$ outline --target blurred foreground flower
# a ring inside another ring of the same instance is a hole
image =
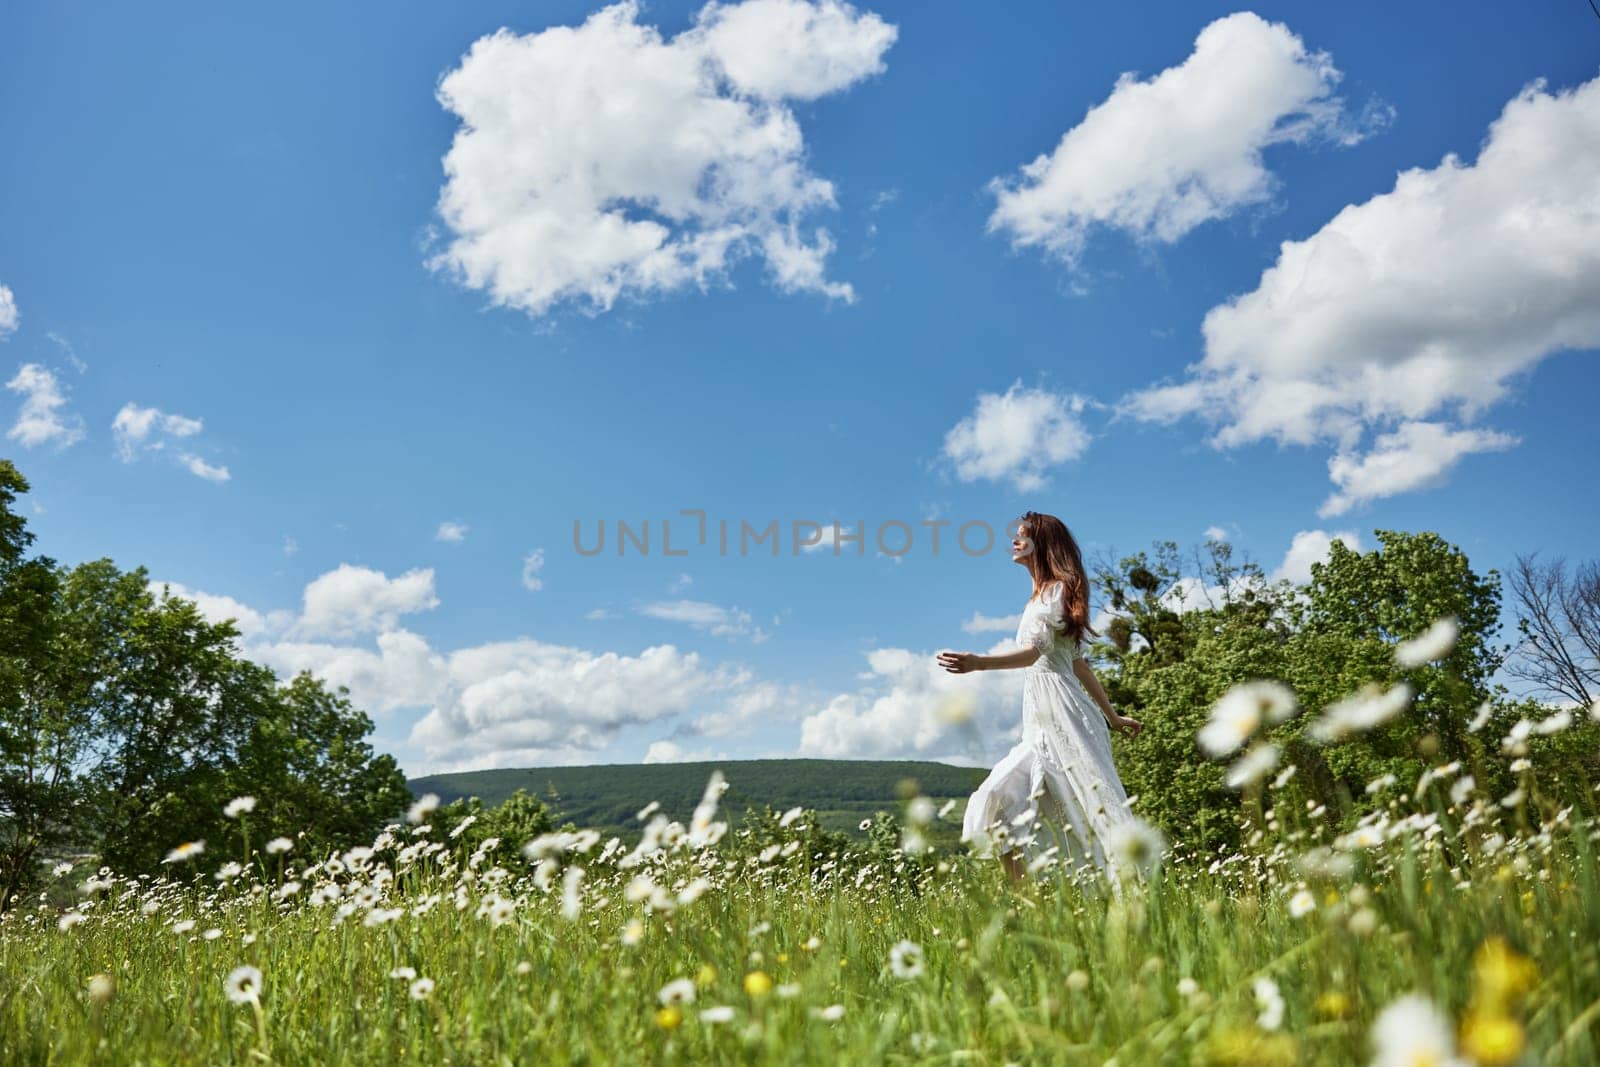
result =
[[[921,976],[924,971],[924,954],[921,946],[909,940],[901,940],[891,948],[889,959],[891,971],[896,977],[904,979],[913,979]]]
[[[258,968],[247,965],[235,967],[225,979],[225,989],[229,1000],[235,1004],[245,1004],[258,1002],[262,986],[262,975]]]
[[[1152,873],[1160,864],[1166,852],[1166,840],[1159,830],[1137,816],[1132,816],[1112,829],[1110,836],[1112,858],[1119,868],[1136,870],[1145,874]]]
[[[1423,633],[1396,646],[1394,654],[1395,660],[1402,667],[1413,668],[1442,659],[1450,653],[1459,638],[1459,626],[1454,616],[1447,616],[1437,620]]]
[[[1297,705],[1293,692],[1281,683],[1268,680],[1256,680],[1233,686],[1213,705],[1209,722],[1196,734],[1199,745],[1210,757],[1228,756],[1242,746],[1264,722],[1275,723],[1285,721],[1295,713]]]
[[[427,817],[440,806],[441,801],[439,795],[435,793],[426,793],[414,801],[407,810],[405,817],[407,822],[414,825],[422,823]]]
[[[1307,729],[1307,734],[1317,741],[1332,742],[1372,729],[1394,718],[1409,704],[1414,694],[1413,688],[1407,682],[1401,682],[1386,690],[1376,683],[1368,683],[1355,693],[1328,706],[1321,717]]]
[[[1464,1061],[1457,1057],[1449,1020],[1425,997],[1415,993],[1397,999],[1385,1008],[1374,1022],[1372,1036],[1375,1052],[1372,1067],[1417,1067],[1424,1064],[1433,1067],[1465,1067]]]
[[[234,819],[251,812],[255,809],[258,800],[253,796],[245,795],[234,798],[224,808],[224,814],[227,818]]]
[[[205,843],[202,839],[190,842],[183,843],[169,851],[162,862],[168,864],[185,862],[204,852]]]
[[[935,718],[942,724],[956,726],[967,723],[974,717],[977,707],[975,698],[969,693],[964,691],[956,691],[946,695],[935,708]]]

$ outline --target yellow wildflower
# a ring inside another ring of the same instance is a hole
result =
[[[764,972],[758,970],[749,972],[745,977],[743,985],[745,991],[749,996],[759,998],[769,993],[773,987],[773,982],[770,976]]]
[[[655,1014],[655,1021],[658,1026],[667,1031],[675,1030],[680,1024],[682,1020],[682,1011],[675,1005],[666,1005],[657,1010]]]
[[[1350,997],[1342,991],[1332,990],[1322,993],[1315,1002],[1316,1009],[1319,1014],[1330,1019],[1341,1019],[1346,1018],[1350,1015],[1352,1006]]]
[[[1471,1012],[1463,1022],[1461,1032],[1462,1049],[1479,1067],[1498,1067],[1516,1062],[1521,1056],[1526,1044],[1526,1036],[1522,1025],[1516,1020],[1503,1014]]]

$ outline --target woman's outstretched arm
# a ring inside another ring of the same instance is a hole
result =
[[[1040,655],[1039,649],[1026,647],[1015,652],[998,655],[982,655],[966,652],[942,652],[937,657],[939,665],[950,673],[960,674],[981,670],[997,670],[1025,668],[1036,662]]]
[[[1111,728],[1120,732],[1126,732],[1131,736],[1137,736],[1142,729],[1142,724],[1133,718],[1121,715],[1115,710],[1097,677],[1086,659],[1079,658],[1073,662],[1073,671],[1085,690],[1099,707]]]

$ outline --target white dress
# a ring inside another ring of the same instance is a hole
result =
[[[1088,867],[1105,872],[1116,885],[1113,842],[1133,819],[1113,761],[1108,722],[1073,671],[1073,662],[1081,656],[1081,646],[1053,629],[1063,617],[1063,591],[1059,581],[1048,586],[1025,607],[1016,638],[1019,646],[1039,649],[1040,657],[1024,671],[1022,738],[976,789],[966,808],[962,836],[981,856],[1019,848],[1030,861],[1053,847],[1069,872]]]

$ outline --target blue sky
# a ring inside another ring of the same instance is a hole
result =
[[[0,363],[6,452],[30,478],[39,548],[66,563],[110,555],[245,618],[253,655],[349,684],[407,769],[803,753],[981,760],[1004,748],[1017,720],[1014,677],[944,679],[931,665],[938,648],[995,646],[1008,635],[962,624],[1019,611],[1028,585],[1003,554],[931,553],[925,519],[1006,523],[1028,507],[1061,515],[1092,556],[1221,533],[1271,572],[1345,532],[1371,548],[1374,528],[1437,529],[1485,571],[1530,550],[1583,558],[1593,547],[1594,350],[1600,343],[1600,22],[1584,3],[1287,5],[832,4],[769,0],[740,5],[396,4],[377,11],[288,4],[247,15],[210,6],[10,6],[0,18]],[[660,520],[697,507],[715,519],[784,524],[780,558],[660,553]],[[918,535],[904,559],[793,551],[791,520],[911,524]],[[575,552],[573,523],[652,521],[650,555]],[[977,736],[953,738],[928,713],[956,690],[978,695]]]

